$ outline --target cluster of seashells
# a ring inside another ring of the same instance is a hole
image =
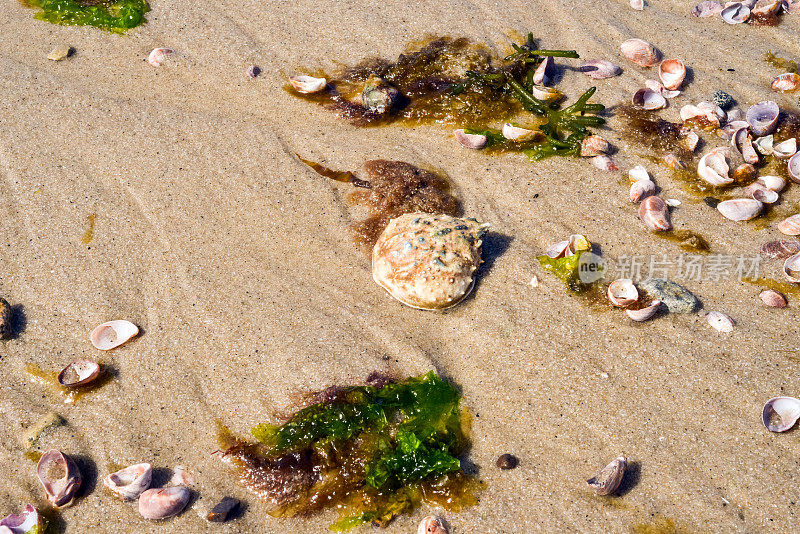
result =
[[[792,14],[800,13],[800,1],[796,0],[748,0],[741,2],[728,2],[724,5],[716,1],[706,0],[693,7],[692,14],[700,18],[707,18],[719,15],[724,22],[733,25],[749,22],[762,25],[775,25],[778,21],[778,17],[781,13]]]
[[[670,205],[675,206],[680,203],[672,199],[665,201],[656,195],[656,186],[645,167],[640,164],[628,171],[631,183],[629,194],[632,203],[641,203],[638,212],[640,220],[650,230],[654,232],[668,231],[672,229],[669,209]]]
[[[639,322],[647,321],[655,316],[662,307],[662,303],[657,299],[653,300],[641,308],[631,308],[639,302],[640,294],[634,282],[630,279],[617,279],[610,284],[607,290],[607,296],[612,305],[616,307],[625,309],[626,315],[634,321]]]
[[[103,480],[104,486],[116,496],[125,501],[132,501],[138,499],[138,510],[141,516],[150,520],[160,520],[175,516],[181,512],[189,502],[191,495],[190,491],[186,486],[187,481],[180,467],[175,467],[175,475],[171,482],[178,484],[159,488],[150,488],[152,481],[152,466],[148,463],[141,463],[126,467],[108,475]]]

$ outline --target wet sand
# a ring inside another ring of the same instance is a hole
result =
[[[214,455],[216,418],[240,433],[291,408],[301,392],[360,381],[375,369],[405,377],[435,370],[458,384],[475,417],[470,460],[488,485],[478,506],[446,516],[456,533],[572,532],[789,532],[798,524],[798,432],[772,436],[760,423],[761,406],[772,395],[800,393],[799,293],[784,311],[764,308],[756,286],[734,279],[688,281],[670,274],[700,297],[706,310],[724,310],[739,324],[728,336],[709,329],[701,314],[669,316],[634,325],[623,314],[567,295],[562,284],[539,268],[534,258],[550,243],[573,233],[585,233],[609,257],[682,253],[676,244],[645,232],[627,198],[627,176],[599,172],[586,161],[550,159],[533,165],[519,155],[490,156],[461,149],[446,129],[432,126],[358,129],[283,90],[285,77],[301,68],[332,70],[374,54],[392,58],[429,32],[489,41],[502,53],[511,33],[532,31],[546,48],[575,48],[583,58],[608,58],[626,69],[621,77],[596,82],[570,69],[558,86],[573,99],[594,83],[598,101],[613,107],[655,75],[622,59],[618,43],[630,37],[649,38],[668,57],[681,57],[692,70],[692,80],[663,116],[676,121],[680,107],[724,88],[744,106],[767,98],[797,110],[797,96],[774,94],[768,86],[778,71],[763,62],[764,52],[800,59],[800,15],[786,16],[779,27],[727,26],[720,20],[691,17],[692,2],[654,1],[641,13],[622,2],[409,3],[152,0],[149,23],[123,36],[35,21],[32,12],[12,0],[0,13],[0,194],[5,208],[0,231],[0,296],[24,308],[25,330],[0,346],[0,513],[16,512],[27,502],[44,504],[33,466],[17,442],[22,429],[53,409],[69,422],[41,442],[81,458],[89,493],[59,515],[63,532],[323,532],[336,514],[277,521],[233,479]],[[432,313],[402,307],[372,281],[367,257],[352,244],[347,226],[361,215],[345,203],[348,186],[322,178],[296,159],[294,153],[332,168],[362,171],[365,159],[392,158],[447,172],[469,215],[493,224],[483,251],[487,260],[474,295],[450,312]],[[200,496],[233,495],[248,503],[243,517],[223,526],[210,526],[192,509],[163,524],[147,523],[132,505],[110,498],[98,480],[115,467],[145,460],[162,469],[182,463],[194,473]],[[667,197],[684,202],[673,214],[674,226],[699,231],[719,254],[755,255],[764,241],[781,237],[773,225],[728,222],[640,155],[641,147],[621,140],[613,117],[605,135],[618,146],[622,169],[644,162]],[[72,405],[24,371],[28,363],[53,371],[80,357],[98,358],[114,369],[116,379]],[[621,452],[635,462],[634,477],[614,500],[594,496],[582,482]],[[111,353],[97,354],[88,341],[88,332],[103,320],[134,320],[145,333]],[[156,45],[174,48],[180,54],[156,70],[143,60]],[[429,509],[396,520],[385,533],[411,532]],[[45,58],[61,42],[74,46],[77,55],[58,64]],[[493,462],[506,451],[521,458],[516,470],[500,471]],[[800,188],[793,186],[784,196],[784,209],[800,207]],[[762,264],[763,275],[778,277],[778,263]],[[92,239],[84,243],[90,215],[96,215]],[[255,80],[245,74],[252,63],[264,70]]]

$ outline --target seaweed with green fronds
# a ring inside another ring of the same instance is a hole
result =
[[[35,18],[56,24],[69,25],[85,25],[94,26],[113,33],[123,33],[145,22],[145,15],[150,9],[147,0],[22,0],[27,5],[40,9]]]
[[[475,496],[483,484],[462,471],[459,456],[466,451],[469,441],[469,413],[461,404],[461,396],[451,383],[432,372],[426,375],[380,385],[330,388],[321,394],[317,402],[298,411],[281,425],[259,424],[250,431],[259,443],[229,438],[220,443],[226,450],[224,457],[237,468],[241,482],[273,505],[270,514],[280,517],[295,516],[334,506],[340,510],[340,519],[330,528],[340,532],[367,522],[386,525],[395,517],[412,509],[423,502],[432,502],[456,510],[478,502]]]

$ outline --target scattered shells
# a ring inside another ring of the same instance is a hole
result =
[[[725,217],[734,221],[744,221],[749,220],[759,215],[763,209],[763,205],[760,201],[750,198],[737,198],[720,202],[717,206],[717,210]]]
[[[56,61],[60,61],[69,57],[73,53],[73,49],[69,46],[64,44],[60,44],[49,53],[47,57],[49,60]]]
[[[741,2],[733,2],[721,11],[721,16],[724,21],[729,24],[738,24],[746,22],[750,17],[750,9]]]
[[[60,385],[64,387],[71,388],[84,386],[95,380],[100,375],[100,366],[95,362],[84,359],[80,359],[70,363],[59,373],[57,378]]]
[[[632,102],[635,107],[646,110],[655,110],[664,108],[668,103],[662,94],[647,88],[643,88],[638,90],[633,96]]]
[[[11,305],[4,299],[0,297],[0,339],[7,338],[10,336],[12,328],[13,311]]]
[[[57,449],[51,449],[44,453],[38,462],[36,472],[38,478],[44,489],[50,503],[57,508],[65,507],[71,504],[74,499],[82,481],[81,473],[72,460]]]
[[[710,311],[706,318],[709,325],[719,332],[726,333],[732,332],[734,328],[734,322],[732,318],[726,314],[716,311]]]
[[[772,83],[772,89],[777,91],[786,92],[792,92],[800,89],[800,76],[796,73],[785,73],[776,77]]]
[[[152,478],[152,469],[150,463],[140,463],[122,469],[108,475],[103,479],[103,483],[111,492],[125,500],[133,500],[139,497],[143,492],[149,488]]]
[[[481,238],[488,231],[489,223],[480,224],[474,219],[424,213],[409,213],[391,220],[375,244],[372,254],[372,267],[373,279],[393,297],[408,306],[420,309],[444,309],[456,305],[468,295],[474,286],[474,274],[481,262]]]
[[[659,69],[659,77],[665,88],[672,91],[679,89],[685,78],[686,70],[684,63],[679,59],[669,59],[661,62]]]
[[[600,170],[607,171],[617,171],[620,169],[613,160],[612,158],[606,155],[599,155],[592,158],[592,164]]]
[[[784,141],[773,146],[773,153],[777,158],[784,159],[792,157],[797,151],[797,140],[793,137]]]
[[[763,290],[759,295],[759,296],[764,304],[770,307],[777,308],[784,308],[787,304],[787,300],[785,296],[780,292],[772,289]]]
[[[95,328],[90,335],[90,339],[94,347],[100,350],[110,350],[123,344],[138,334],[139,330],[136,325],[126,320],[115,320],[103,323]]]
[[[627,464],[627,460],[625,456],[619,456],[602,469],[597,475],[587,480],[587,484],[599,495],[608,495],[612,494],[618,489],[623,478]]]
[[[580,156],[592,157],[608,153],[611,149],[611,146],[609,142],[603,138],[597,135],[590,135],[583,140],[581,144],[581,149]]]
[[[648,320],[654,316],[658,312],[661,307],[661,301],[657,300],[653,300],[650,305],[644,308],[636,310],[626,309],[625,311],[629,318],[638,322],[643,322]]]
[[[800,235],[800,214],[796,214],[787,218],[780,222],[777,226],[778,230],[785,235],[796,236]]]
[[[778,240],[765,243],[762,247],[761,254],[766,257],[772,259],[778,258],[783,259],[798,253],[800,253],[800,241]]]
[[[762,420],[765,427],[772,432],[783,432],[789,430],[796,422],[800,416],[800,399],[792,397],[775,397],[767,401],[763,409],[762,416]]]
[[[634,38],[624,41],[621,45],[622,54],[631,61],[642,67],[650,67],[658,63],[661,58],[661,53],[656,47],[644,40]]]
[[[618,279],[610,284],[607,291],[608,298],[613,305],[619,307],[626,307],[638,301],[639,293],[632,280],[628,279]]]
[[[505,123],[502,128],[502,134],[507,139],[520,142],[529,140],[539,135],[541,133],[536,130],[532,130],[515,126],[510,123]]]
[[[746,113],[746,119],[749,124],[754,135],[759,136],[763,136],[768,135],[774,132],[777,125],[780,111],[778,105],[772,101],[764,101],[751,106]]]
[[[791,177],[794,182],[800,183],[800,152],[798,152],[788,160],[788,170]]]
[[[642,180],[650,180],[650,176],[648,172],[645,167],[641,165],[638,165],[628,171],[631,182],[634,182]]]
[[[304,75],[289,76],[289,82],[297,92],[304,94],[309,94],[319,92],[326,88],[327,82],[326,78],[320,78]]]
[[[147,59],[148,63],[154,67],[159,67],[166,59],[170,55],[174,54],[174,50],[169,48],[154,48],[150,53]]]
[[[728,175],[730,168],[726,160],[727,150],[723,147],[717,147],[706,154],[699,160],[697,174],[704,180],[710,184],[716,186],[731,184],[734,180]]]
[[[790,282],[795,283],[800,283],[800,252],[789,257],[784,263],[783,269],[784,275]]]
[[[0,520],[0,533],[6,532],[12,534],[25,534],[31,532],[39,532],[39,518],[38,513],[33,505],[27,504],[24,511],[19,514],[11,514]]]
[[[551,102],[559,100],[563,97],[563,93],[553,88],[548,87],[544,86],[539,86],[535,85],[530,88],[531,94],[536,98],[543,101],[547,102]]]
[[[427,516],[419,523],[417,534],[448,534],[448,529],[443,519],[435,516]]]
[[[396,88],[378,76],[373,74],[366,81],[362,93],[362,100],[364,105],[368,110],[378,114],[382,114],[390,112],[399,98],[400,94]]]
[[[637,203],[645,198],[655,194],[656,190],[656,184],[652,181],[648,179],[646,180],[639,180],[631,184],[629,195],[632,202]]]
[[[720,14],[724,7],[717,2],[710,0],[705,1],[701,2],[696,6],[692,9],[692,14],[697,17],[704,18],[711,17]]]
[[[158,520],[163,519],[177,515],[184,509],[188,502],[190,497],[190,492],[185,486],[172,486],[172,487],[148,489],[140,495],[138,504],[139,512],[145,519]]]
[[[585,62],[580,66],[579,70],[591,78],[596,79],[604,79],[616,76],[622,73],[621,67],[607,60],[590,60]]]
[[[669,211],[667,206],[662,199],[656,196],[648,196],[641,204],[639,210],[639,219],[652,231],[666,231],[672,228],[670,220]]]
[[[464,129],[458,129],[453,131],[456,139],[463,147],[471,149],[480,149],[486,146],[487,140],[487,136],[480,134],[467,134]]]
[[[554,61],[552,56],[546,56],[540,65],[536,69],[533,76],[533,83],[539,85],[548,85],[552,79],[554,66]]]

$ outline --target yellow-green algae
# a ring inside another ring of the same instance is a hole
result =
[[[150,9],[147,0],[22,0],[24,4],[40,10],[34,17],[54,24],[71,25],[84,25],[93,26],[114,33],[123,33],[145,22],[145,15]]]

